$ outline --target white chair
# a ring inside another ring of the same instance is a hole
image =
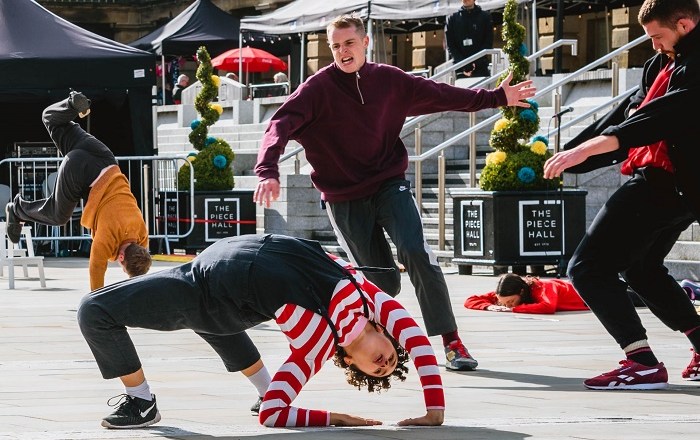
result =
[[[4,265],[8,267],[8,273],[9,289],[15,289],[15,266],[23,266],[24,277],[28,279],[28,265],[36,265],[38,269],[41,288],[46,286],[43,262],[43,256],[36,256],[34,250],[32,239],[31,227],[27,226],[23,226],[21,231],[20,242],[23,238],[26,245],[24,249],[20,248],[19,244],[15,244],[10,241],[6,234],[6,222],[0,222],[0,276],[3,276]]]
[[[11,189],[8,185],[0,184],[0,218],[4,220],[5,218],[5,208],[6,204],[10,202],[11,198]]]

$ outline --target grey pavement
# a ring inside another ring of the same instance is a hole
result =
[[[659,391],[589,391],[581,385],[583,379],[617,367],[621,351],[590,312],[573,312],[542,316],[465,310],[462,303],[467,296],[493,290],[497,280],[487,269],[468,277],[445,268],[462,339],[480,363],[478,370],[464,373],[443,372],[447,407],[445,421],[442,427],[398,427],[399,420],[424,414],[423,398],[413,366],[405,383],[395,382],[390,391],[376,395],[350,387],[344,380],[344,374],[329,361],[301,393],[295,404],[384,420],[381,426],[362,428],[334,428],[279,429],[261,427],[248,410],[257,396],[251,384],[239,373],[227,373],[212,349],[191,331],[159,332],[134,329],[130,331],[141,357],[152,391],[157,395],[162,421],[144,430],[109,430],[99,427],[100,419],[111,412],[107,399],[124,391],[118,380],[103,380],[77,326],[75,312],[81,297],[88,292],[87,260],[74,258],[45,259],[47,288],[41,288],[36,278],[24,279],[19,270],[15,290],[7,290],[7,272],[0,280],[0,439],[185,439],[189,440],[270,439],[530,439],[661,439],[690,434],[699,427],[700,382],[685,382],[679,375],[690,359],[689,343],[682,334],[670,331],[645,309],[638,309],[648,330],[651,345],[670,371],[670,388]],[[285,360],[288,350],[285,338],[272,321],[249,331],[271,372]],[[403,291],[397,298],[422,322],[411,283],[403,274]],[[125,278],[118,266],[109,266],[107,283]],[[441,364],[444,360],[439,336],[431,340]],[[151,271],[160,270],[176,263],[156,262]]]

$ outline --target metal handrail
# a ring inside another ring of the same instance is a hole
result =
[[[650,38],[646,35],[643,35],[619,48],[609,53],[609,54],[594,61],[559,80],[549,85],[538,91],[535,97],[540,96],[562,86],[576,78],[582,74],[596,67],[613,59],[624,52],[644,42]]]
[[[649,37],[645,35],[632,41],[601,58],[591,63],[569,75],[538,91],[533,98],[534,99],[562,86],[594,67],[604,63],[635,46],[647,40]],[[496,114],[450,139],[449,139],[418,156],[409,156],[409,161],[413,162],[422,161],[433,156],[462,139],[472,132],[477,130],[500,118],[500,114]]]
[[[459,62],[454,64],[448,68],[429,77],[428,79],[432,80],[436,80],[452,73],[456,70],[467,65],[467,64],[472,63],[482,57],[488,55],[492,55],[492,61],[495,61],[496,57],[502,60],[504,56],[502,49],[498,48],[494,48],[492,49],[484,49],[464,59]]]
[[[579,123],[587,119],[591,116],[598,113],[607,108],[619,103],[638,91],[640,86],[637,85],[601,104],[569,120],[560,126],[560,129],[566,129]],[[548,133],[546,137],[549,138],[555,135],[554,133]]]
[[[577,40],[571,39],[561,39],[541,49],[526,57],[527,60],[531,62],[543,55],[563,46],[567,45],[571,46],[571,50],[572,56],[577,56]],[[507,72],[507,68],[498,72],[489,77],[481,78],[469,87],[475,88],[493,82]],[[433,116],[435,116],[432,114],[408,118],[401,131],[409,129],[419,123],[424,121]],[[430,79],[435,79],[438,77],[452,72],[461,66],[461,62],[429,78]]]

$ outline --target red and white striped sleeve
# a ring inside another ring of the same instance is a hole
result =
[[[360,287],[369,297],[370,319],[382,324],[397,341],[407,350],[416,368],[423,390],[426,409],[431,410],[444,410],[445,406],[444,392],[439,369],[434,351],[427,336],[404,307],[396,300],[382,291],[374,284],[351,268],[349,264],[339,258],[331,256],[337,263],[342,265],[353,274]],[[357,299],[352,302],[352,307],[356,309],[361,307],[361,301],[358,294],[353,296]],[[338,301],[335,294],[332,302]],[[349,290],[355,292],[354,285]]]
[[[334,351],[334,339],[331,331],[323,317],[295,304],[287,304],[276,312],[276,321],[289,340],[291,353],[287,360],[274,375],[271,383],[263,399],[259,415],[260,424],[270,427],[281,427],[328,426],[330,422],[330,411],[299,408],[290,405],[303,387],[317,372]]]
[[[416,368],[423,391],[426,410],[445,410],[444,392],[439,369],[434,351],[428,337],[402,305],[392,297],[380,290],[368,281],[360,285],[372,298],[374,305],[375,320],[384,326],[388,331],[408,352]],[[374,286],[373,293],[367,284]]]

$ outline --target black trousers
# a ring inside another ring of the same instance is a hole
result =
[[[619,279],[619,274],[642,299],[654,315],[670,328],[682,332],[700,326],[700,317],[683,290],[664,266],[664,260],[680,235],[695,220],[676,190],[672,174],[657,168],[647,167],[636,172],[634,176],[615,192],[597,215],[571,259],[568,270],[572,282],[579,293],[606,329],[622,348],[633,342],[647,338],[646,331],[626,290],[625,282]]]
[[[43,121],[53,141],[64,157],[59,169],[54,190],[47,198],[31,201],[23,200],[18,193],[14,199],[14,213],[21,221],[32,221],[53,226],[59,226],[67,223],[81,198],[87,199],[90,189],[90,185],[105,167],[118,164],[115,157],[106,145],[85,131],[74,120],[79,113],[68,105],[68,98],[46,108],[43,113]]]
[[[328,257],[317,242],[276,235],[244,235],[218,241],[207,248],[191,262],[177,267],[125,280],[97,290],[84,297],[78,311],[78,323],[105,380],[137,372],[142,367],[135,348],[126,327],[168,331],[191,329],[206,341],[219,355],[228,371],[239,371],[248,367],[260,359],[260,354],[244,330],[275,318],[275,312],[286,304],[296,304],[311,310],[318,310],[320,300],[326,307],[338,282],[347,276],[343,269]]]
[[[404,264],[415,289],[427,332],[429,336],[439,335],[458,330],[445,279],[436,257],[424,238],[422,221],[415,200],[412,195],[410,182],[403,179],[386,181],[375,194],[361,199],[344,202],[327,203],[329,217],[339,242],[355,265],[362,266],[395,267],[395,272],[375,273],[366,272],[365,276],[389,295],[396,296],[401,290],[401,275],[397,267],[390,247],[384,235],[385,230],[396,246],[399,261]]]

